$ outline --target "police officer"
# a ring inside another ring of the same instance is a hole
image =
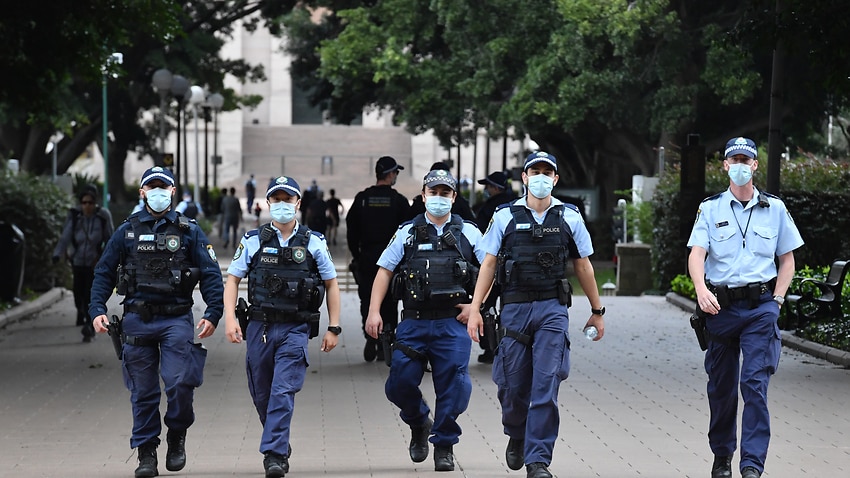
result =
[[[458,194],[456,199],[452,205],[451,213],[462,218],[463,220],[470,221],[477,224],[476,217],[471,208],[468,200],[462,195]],[[412,199],[408,219],[412,219],[417,216],[426,212],[424,201],[421,195],[418,195]],[[439,161],[432,164],[430,171],[441,169],[450,172],[449,166],[444,162]]]
[[[263,429],[259,452],[264,453],[265,477],[282,477],[289,471],[290,443],[290,424],[294,407],[294,395],[302,389],[308,364],[307,348],[308,339],[318,334],[321,301],[325,294],[330,324],[323,338],[321,350],[328,352],[336,346],[342,329],[339,324],[340,296],[334,265],[324,237],[299,224],[295,217],[300,206],[301,192],[296,180],[282,175],[267,190],[266,196],[273,222],[244,234],[229,268],[224,295],[226,336],[232,344],[247,340],[246,364],[251,395]],[[247,311],[247,326],[245,331],[235,317],[239,282],[248,276],[248,298],[251,305]]]
[[[400,418],[411,427],[410,457],[415,463],[427,459],[429,434],[433,433],[435,471],[450,471],[454,470],[453,447],[462,431],[456,419],[468,406],[471,390],[468,366],[471,343],[464,326],[469,314],[469,299],[474,286],[473,276],[485,253],[478,246],[482,235],[475,225],[449,213],[457,195],[457,181],[446,170],[434,170],[425,175],[422,193],[427,211],[401,226],[378,261],[380,268],[375,278],[366,330],[375,339],[384,327],[380,307],[392,278],[394,291],[403,301],[402,321],[398,325],[390,372],[385,388],[388,399],[401,409]],[[430,410],[419,388],[428,362],[431,366],[436,399],[433,423],[429,417]]]
[[[133,424],[130,446],[138,449],[139,466],[135,471],[136,478],[158,476],[156,449],[160,442],[160,376],[164,384],[167,404],[164,422],[168,428],[167,437],[166,470],[179,471],[186,465],[185,444],[186,430],[194,423],[193,400],[194,389],[201,385],[206,349],[193,340],[193,291],[199,280],[201,293],[207,308],[197,326],[201,340],[212,335],[222,314],[222,276],[214,251],[200,227],[195,222],[171,210],[174,193],[174,178],[169,170],[154,166],[142,174],[139,192],[145,203],[145,209],[130,216],[113,234],[96,266],[89,310],[96,333],[106,333],[108,324],[106,303],[117,283],[119,295],[124,295],[123,334],[123,370],[126,383],[131,393]]]
[[[360,312],[366,340],[364,351],[364,358],[368,363],[376,359],[383,360],[383,352],[378,341],[365,333],[365,324],[369,310],[374,278],[378,271],[377,260],[400,224],[409,219],[410,204],[407,199],[392,187],[396,182],[400,170],[405,169],[389,156],[382,156],[376,163],[376,184],[358,193],[355,197],[346,219],[348,246],[357,269],[358,293],[360,300]],[[387,296],[381,307],[381,314],[386,328],[394,329],[398,322],[397,301]]]
[[[795,271],[794,251],[804,243],[784,203],[779,198],[754,188],[752,177],[758,167],[756,144],[750,139],[739,137],[728,140],[723,167],[731,179],[728,190],[703,200],[687,245],[691,248],[688,261],[689,273],[693,281],[699,307],[706,315],[706,335],[709,341],[705,357],[705,368],[708,375],[707,393],[710,411],[709,444],[714,456],[711,478],[731,478],[731,461],[737,444],[736,427],[739,383],[744,405],[741,423],[741,449],[740,468],[743,478],[758,478],[763,471],[770,437],[767,391],[770,378],[778,366],[781,344],[777,320],[782,303]]]
[[[551,192],[558,179],[556,157],[541,150],[526,157],[522,179],[529,194],[497,210],[482,241],[482,247],[486,252],[470,309],[468,333],[475,342],[483,331],[479,309],[495,278],[502,287],[501,338],[493,366],[493,374],[502,408],[502,424],[509,438],[505,461],[512,470],[519,470],[525,462],[528,478],[548,478],[552,476],[548,470],[559,428],[558,393],[560,383],[567,378],[570,369],[568,307],[570,303],[570,286],[566,278],[567,261],[571,259],[578,280],[590,303],[591,315],[584,327],[596,326],[599,340],[604,336],[604,308],[601,304],[590,258],[593,251],[590,236],[578,209],[551,196]]]
[[[513,192],[508,186],[508,179],[504,172],[496,171],[477,182],[484,186],[484,192],[486,199],[478,211],[476,216],[479,229],[482,233],[486,232],[496,208],[515,199]],[[485,363],[492,363],[494,358],[493,352],[491,351],[492,345],[488,343],[486,336],[482,336],[479,343],[484,352],[478,356],[478,362]],[[494,284],[494,288],[483,305],[485,310],[495,309],[496,303],[501,290],[500,285]]]

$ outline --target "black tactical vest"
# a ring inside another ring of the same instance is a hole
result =
[[[394,281],[395,295],[403,301],[404,308],[422,311],[452,308],[455,304],[468,303],[473,290],[478,268],[472,247],[468,240],[462,233],[463,221],[459,216],[453,214],[450,221],[444,228],[444,233],[437,237],[436,228],[426,222],[424,215],[419,215],[413,220],[410,235],[405,245],[405,254],[397,269],[396,277]]]
[[[509,206],[513,217],[513,230],[510,225],[506,231],[498,257],[497,281],[503,286],[503,295],[510,292],[534,291],[538,293],[553,292],[557,289],[559,280],[566,277],[570,246],[572,242],[572,236],[563,220],[563,205],[554,206],[547,212],[543,224],[538,224],[533,218],[530,211],[524,206],[516,204]]]
[[[122,276],[122,280],[126,281],[126,290],[132,294],[136,293],[161,295],[169,301],[169,296],[176,296],[190,300],[194,289],[200,277],[199,269],[191,264],[187,253],[184,235],[190,228],[188,218],[178,214],[178,223],[168,223],[164,232],[153,232],[150,223],[142,223],[138,216],[130,216],[130,220],[134,242],[124,262]]]
[[[324,295],[324,284],[321,279],[315,259],[307,248],[311,232],[307,227],[301,226],[289,242],[289,246],[281,248],[276,231],[268,223],[259,228],[260,247],[251,259],[248,275],[248,298],[253,311],[287,315],[299,312],[318,312]]]

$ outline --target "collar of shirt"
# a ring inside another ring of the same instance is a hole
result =
[[[747,202],[747,206],[743,206],[744,211],[755,206],[763,199],[767,202],[767,198],[762,198],[759,190],[753,185],[753,198]],[[740,200],[739,200],[732,194],[731,189],[727,189],[723,194],[723,203],[730,203],[737,202],[738,204],[742,204]]]
[[[517,200],[516,204],[521,205],[527,208],[538,223],[542,223],[544,219],[546,214],[550,209],[563,203],[560,200],[553,196],[550,196],[550,203],[542,215],[538,215],[536,211],[528,206],[527,201],[527,196],[524,196]]]
[[[269,224],[276,233],[278,237],[279,244],[283,247],[287,245],[289,240],[296,234],[301,226],[296,219],[295,222],[295,226],[292,232],[288,237],[284,238],[281,230],[276,227],[273,223]]]
[[[443,232],[444,227],[451,222],[451,214],[450,212],[447,219],[442,225],[438,225],[429,219],[427,214],[424,214],[425,219],[427,224],[429,224],[433,225],[436,230],[438,236],[442,234]]]
[[[160,217],[154,217],[145,206],[140,213],[140,218],[139,218],[141,222],[155,222],[159,221],[164,218],[170,222],[173,223],[177,221],[177,214],[173,208]]]

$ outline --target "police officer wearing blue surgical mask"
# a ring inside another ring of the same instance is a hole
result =
[[[431,170],[423,180],[422,196],[426,212],[401,225],[378,260],[379,271],[375,277],[365,331],[376,340],[384,328],[381,307],[391,281],[394,298],[403,302],[402,320],[397,327],[391,360],[391,368],[385,387],[387,398],[400,408],[400,417],[411,428],[410,457],[413,462],[423,462],[429,454],[429,437],[434,446],[434,471],[454,471],[453,445],[458,443],[461,429],[457,421],[460,414],[467,409],[471,393],[471,381],[468,370],[471,342],[465,331],[475,271],[485,255],[479,246],[481,234],[474,223],[465,221],[450,212],[457,197],[457,181],[447,170]],[[433,420],[429,417],[430,411],[419,387],[425,371],[430,363],[436,397]]]
[[[699,307],[706,316],[707,350],[705,356],[705,369],[708,375],[707,393],[710,411],[709,444],[714,456],[711,473],[712,478],[730,478],[732,457],[737,447],[736,429],[739,385],[744,404],[741,421],[740,460],[739,468],[743,478],[759,478],[763,472],[770,436],[770,428],[767,395],[769,380],[778,367],[781,345],[777,319],[795,269],[794,250],[803,245],[803,241],[785,205],[778,197],[758,190],[753,184],[753,172],[758,169],[757,148],[751,139],[740,137],[727,141],[723,166],[730,179],[729,189],[706,199],[700,205],[688,244],[691,249],[688,261],[689,274],[693,281]]]
[[[205,339],[213,334],[222,314],[222,276],[213,248],[196,222],[171,209],[175,191],[173,174],[166,168],[154,167],[145,171],[141,177],[139,193],[146,208],[131,215],[111,236],[95,269],[89,311],[96,333],[106,333],[108,324],[106,303],[115,288],[124,298],[122,359],[125,382],[131,393],[133,424],[130,446],[138,449],[139,466],[135,471],[136,478],[158,476],[157,448],[162,427],[160,415],[160,377],[164,385],[167,402],[164,422],[168,429],[167,436],[166,470],[179,472],[186,464],[185,442],[187,429],[194,423],[193,401],[194,389],[201,385],[206,348],[194,342],[193,292],[198,281],[207,308],[197,325],[199,339]]]
[[[246,233],[239,245],[229,268],[224,294],[225,316],[225,335],[231,343],[247,342],[246,361],[250,392],[263,429],[259,450],[264,456],[263,464],[266,478],[283,477],[289,470],[292,448],[290,444],[290,426],[294,408],[294,396],[303,387],[308,363],[308,339],[318,335],[321,301],[326,297],[329,325],[322,339],[321,350],[327,352],[335,348],[342,330],[339,324],[340,296],[334,265],[324,236],[299,224],[295,218],[301,199],[301,189],[293,178],[282,176],[272,181],[266,195],[273,222]],[[247,325],[244,330],[235,317],[239,282],[248,277],[248,296]]]
[[[567,265],[570,260],[589,303],[591,314],[584,327],[596,326],[599,340],[604,336],[604,308],[601,303],[590,257],[593,251],[590,235],[578,209],[553,197],[551,192],[558,179],[556,157],[541,150],[526,157],[522,179],[528,191],[527,195],[497,210],[482,241],[486,256],[482,264],[470,310],[467,332],[475,342],[484,334],[482,318],[479,309],[495,279],[501,287],[501,325],[503,332],[493,364],[493,378],[498,388],[504,432],[509,438],[505,457],[509,469],[518,470],[525,464],[528,478],[552,478],[548,469],[559,430],[558,392],[561,382],[567,378],[570,369],[569,306],[571,302],[571,290],[567,276]]]

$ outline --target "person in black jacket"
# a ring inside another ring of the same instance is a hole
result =
[[[391,156],[382,156],[376,163],[376,184],[360,192],[356,196],[346,218],[348,246],[352,256],[352,266],[358,285],[361,319],[364,326],[367,318],[372,291],[372,284],[378,272],[377,260],[400,225],[410,217],[410,205],[408,200],[393,188],[400,170],[405,169]],[[394,329],[398,322],[398,303],[387,294],[380,308],[385,328]],[[368,363],[376,359],[383,360],[383,351],[378,340],[366,334],[364,329],[365,344],[364,358]]]
[[[485,178],[478,181],[478,183],[484,186],[486,200],[476,214],[476,222],[481,232],[485,232],[497,207],[511,201],[516,198],[513,192],[508,186],[508,177],[502,171],[497,171],[490,174]]]
[[[467,221],[470,221],[478,225],[476,217],[471,208],[467,199],[459,194],[452,206],[451,213],[458,216]],[[420,194],[413,198],[408,219],[409,221],[420,214],[424,214],[426,210],[424,202]],[[450,168],[443,162],[436,162],[431,165],[430,171],[439,170],[444,170],[450,172]]]

